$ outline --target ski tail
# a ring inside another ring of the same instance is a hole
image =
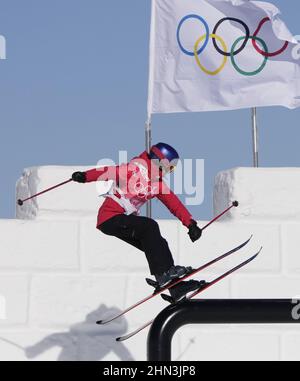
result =
[[[254,255],[250,258],[231,269],[212,281],[206,284],[198,290],[196,291],[192,294],[186,299],[184,300],[190,300],[196,296],[229,276],[249,264],[253,261],[258,257],[262,250],[262,246],[259,251]],[[125,341],[131,338],[152,324],[154,320],[153,320],[145,324],[144,325],[133,332],[127,335],[117,338],[116,340],[120,342]]]
[[[171,283],[167,286],[155,292],[143,299],[139,301],[135,304],[129,307],[118,314],[107,319],[100,320],[96,323],[99,325],[104,325],[109,323],[121,317],[149,300],[173,287],[183,281],[189,278],[211,266],[224,259],[237,252],[243,248],[249,243],[253,236],[251,234],[250,238],[238,246],[234,248],[222,255],[205,264],[187,275]],[[151,281],[150,279],[150,283],[152,283]]]
[[[142,326],[136,330],[124,336],[123,336],[116,338],[117,343],[118,342],[122,342],[127,340],[136,335],[143,330],[152,324],[154,320],[152,320]]]

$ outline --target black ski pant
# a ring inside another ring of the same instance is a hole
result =
[[[158,223],[153,219],[141,216],[120,214],[115,216],[101,224],[98,229],[107,235],[114,236],[132,245],[145,253],[150,269],[151,275],[161,275],[175,264],[167,242],[161,235]]]

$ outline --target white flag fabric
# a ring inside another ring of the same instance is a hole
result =
[[[254,107],[282,105],[291,109],[300,107],[300,61],[299,52],[300,46],[279,16],[280,12],[273,4],[261,1],[235,0],[152,0],[152,11],[150,49],[150,64],[148,110],[149,117],[155,113],[192,112],[226,110]]]

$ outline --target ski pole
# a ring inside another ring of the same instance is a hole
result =
[[[45,190],[41,192],[23,200],[19,199],[17,202],[19,206],[21,206],[27,201],[37,197],[48,192],[64,185],[74,180],[70,179],[68,180],[63,182]]]
[[[204,230],[208,227],[213,223],[219,219],[225,214],[232,209],[232,208],[237,207],[239,206],[239,202],[238,201],[234,201],[231,206],[224,211],[219,215],[217,216],[201,229]]]

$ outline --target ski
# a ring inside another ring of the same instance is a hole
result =
[[[97,321],[96,324],[101,325],[107,324],[123,316],[134,309],[138,307],[144,303],[159,295],[178,284],[183,281],[189,278],[206,269],[211,266],[235,253],[244,247],[249,243],[253,236],[250,237],[250,238],[238,246],[218,257],[209,262],[190,272],[186,275],[176,280],[165,287],[161,289],[157,289],[150,295],[134,304],[113,317]],[[152,285],[155,286],[155,282],[153,281]]]
[[[205,285],[186,298],[185,301],[190,300],[201,293],[205,291],[211,287],[224,279],[240,269],[244,267],[256,259],[262,250],[262,248],[260,248],[260,250],[253,256],[247,260],[241,263],[237,266],[226,272],[217,278],[210,282],[205,284]],[[122,336],[116,339],[116,341],[121,342],[125,341],[131,338],[149,326],[153,323],[154,319],[153,319],[136,330],[124,336]],[[183,301],[179,302],[182,303]]]

